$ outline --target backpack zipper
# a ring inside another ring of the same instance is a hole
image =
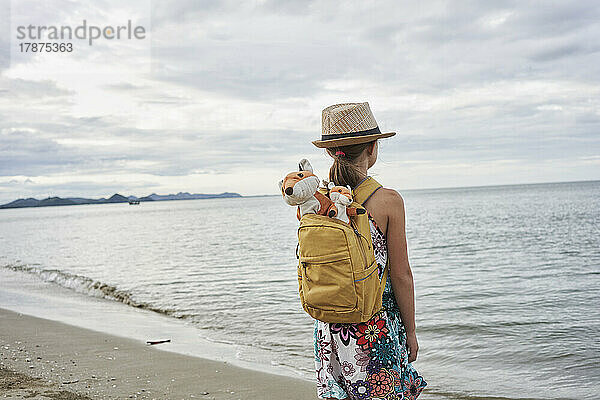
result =
[[[301,261],[300,262],[304,271],[304,276],[300,275],[300,277],[304,279],[305,276],[306,281],[311,282],[311,281],[307,274],[306,270],[307,266],[307,262]]]
[[[312,262],[300,261],[300,263],[304,271],[304,275],[306,276],[306,280],[310,282],[311,280],[308,275],[306,271],[308,264],[319,265],[328,264],[345,260],[349,260],[349,257],[345,257],[345,258],[333,260],[322,262]]]
[[[365,269],[367,268],[366,266],[367,262],[367,258],[362,242],[361,237],[364,238],[364,236],[360,234],[360,233],[356,227],[352,224],[352,220],[350,218],[351,226],[357,236],[361,253],[363,257],[364,263],[363,261],[363,265],[365,265]]]

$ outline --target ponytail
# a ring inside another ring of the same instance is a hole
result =
[[[353,189],[365,178],[358,167],[356,166],[356,162],[359,157],[373,142],[361,143],[347,146],[331,147],[326,149],[330,156],[332,156],[334,160],[333,164],[330,168],[329,175],[329,181],[338,186],[344,186],[348,185]]]

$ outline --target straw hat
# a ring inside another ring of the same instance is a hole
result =
[[[394,132],[381,133],[374,117],[370,109],[368,102],[362,103],[348,103],[336,104],[325,108],[322,112],[322,133],[321,140],[311,141],[314,145],[320,148],[343,146],[368,142],[377,139],[389,137],[397,134]]]

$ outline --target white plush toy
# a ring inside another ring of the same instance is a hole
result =
[[[336,207],[338,212],[339,213],[334,217],[344,222],[349,223],[349,218],[346,212],[346,208],[352,204],[351,189],[349,186],[344,187],[342,186],[336,186],[333,182],[329,182],[328,186],[329,192],[329,197]]]
[[[336,211],[335,207],[329,198],[319,191],[319,181],[318,177],[314,175],[312,166],[307,159],[301,159],[298,167],[299,171],[295,171],[288,174],[283,180],[279,181],[279,185],[284,201],[288,204],[294,206],[298,206],[297,217],[299,221],[304,214],[311,213],[325,215],[332,217],[335,215]]]
[[[337,210],[337,214],[334,217],[346,223],[349,223],[349,216],[354,216],[363,214],[367,211],[363,208],[350,207],[353,201],[352,194],[352,190],[350,186],[336,186],[333,182],[329,182],[328,186],[329,192],[329,197],[334,204]]]

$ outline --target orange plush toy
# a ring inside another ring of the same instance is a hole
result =
[[[367,211],[363,208],[348,207],[353,203],[351,187],[347,186],[336,186],[333,182],[329,182],[328,186],[329,192],[329,197],[334,204],[338,211],[338,213],[334,217],[346,223],[349,223],[349,217],[358,215],[366,212]]]
[[[284,201],[288,204],[294,206],[298,205],[297,216],[299,221],[304,214],[313,213],[320,215],[326,215],[332,217],[337,215],[337,208],[330,199],[319,191],[319,179],[313,172],[313,168],[307,159],[302,159],[299,163],[299,171],[292,172],[286,175],[284,179],[279,182],[279,187],[282,193]]]

